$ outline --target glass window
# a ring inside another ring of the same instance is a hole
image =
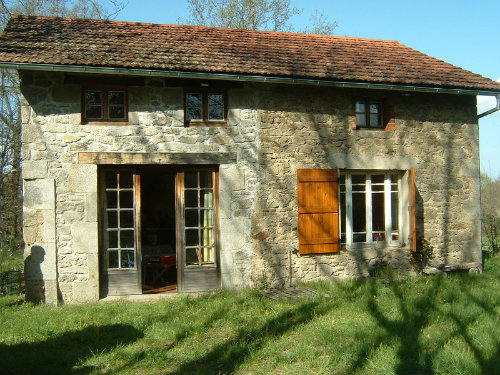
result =
[[[213,266],[215,263],[215,213],[213,171],[201,170],[197,171],[186,171],[184,174],[184,235],[186,254],[185,265],[188,267],[194,267]]]
[[[383,127],[382,112],[382,105],[380,102],[362,101],[358,101],[355,103],[356,127],[378,128]]]
[[[400,174],[390,173],[380,173],[366,174],[343,172],[340,176],[339,182],[340,196],[340,213],[341,243],[348,244],[359,242],[396,242],[400,240],[400,220],[399,216],[400,210]]]
[[[185,117],[186,125],[205,125],[214,124],[218,125],[225,122],[225,110],[226,112],[225,95],[222,93],[216,93],[203,90],[204,91],[186,93],[185,100]]]
[[[127,98],[126,91],[122,90],[108,90],[104,89],[100,90],[89,89],[84,91],[84,111],[82,115],[82,122],[105,121],[127,121]]]

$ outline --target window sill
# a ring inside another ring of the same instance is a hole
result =
[[[373,242],[369,243],[368,242],[358,243],[354,243],[349,245],[341,244],[341,250],[346,251],[356,251],[368,249],[373,249],[390,248],[395,249],[399,248],[403,249],[405,248],[409,248],[406,243],[397,242],[387,243],[382,241]]]
[[[385,131],[385,129],[371,129],[361,128],[363,129],[359,129],[353,130],[354,134],[362,138],[390,138],[394,133],[391,131]]]
[[[208,121],[210,122],[204,121],[189,121],[191,122],[186,122],[185,125],[187,127],[227,127],[227,121]]]
[[[103,126],[124,126],[129,125],[129,122],[127,121],[82,121],[82,125]]]

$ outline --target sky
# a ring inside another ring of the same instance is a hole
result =
[[[310,19],[314,10],[323,11],[332,21],[336,21],[338,25],[334,32],[335,35],[391,40],[396,40],[407,46],[465,69],[500,82],[500,0],[420,0],[416,1],[394,0],[291,0],[291,5],[303,10],[301,14],[292,18],[291,23],[297,29],[303,29],[311,23]],[[128,0],[128,5],[115,17],[117,20],[174,24],[180,23],[189,16],[186,0]],[[481,171],[493,178],[500,178],[500,111],[479,120]],[[494,107],[497,101],[492,97],[478,97],[478,114]]]

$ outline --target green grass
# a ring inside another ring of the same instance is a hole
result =
[[[199,297],[182,296],[153,303],[127,303],[72,305],[57,307],[24,303],[19,296],[0,297],[0,374],[30,373],[49,374],[500,374],[500,258],[488,260],[483,275],[458,274],[451,277],[419,277],[387,284],[379,280],[362,280],[337,283],[314,283],[308,285],[335,298],[316,297],[307,299],[276,301],[262,297],[257,290],[223,291]]]

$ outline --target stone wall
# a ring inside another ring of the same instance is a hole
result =
[[[377,243],[370,245],[357,244],[331,255],[290,255],[290,249],[298,248],[297,219],[297,195],[296,169],[301,168],[331,168],[369,170],[373,169],[406,171],[414,166],[416,174],[417,241],[428,240],[433,248],[432,265],[473,263],[478,268],[481,262],[480,237],[478,130],[474,97],[450,95],[393,92],[344,90],[328,88],[306,88],[290,90],[271,85],[259,88],[259,127],[260,131],[259,160],[261,183],[255,209],[252,229],[254,278],[264,277],[274,283],[289,282],[291,256],[293,281],[366,276],[378,259],[412,270],[409,263],[410,253],[408,245],[388,246]],[[350,120],[354,101],[359,97],[382,98],[394,106],[395,126],[393,131],[352,130]]]
[[[479,183],[478,136],[474,97],[392,92],[361,92],[345,89],[253,84],[228,90],[228,127],[183,127],[183,87],[168,87],[163,79],[147,78],[144,86],[129,86],[129,126],[81,125],[81,85],[67,84],[63,73],[22,72],[23,108],[23,167],[26,258],[41,247],[46,255],[25,263],[38,265],[29,280],[34,286],[34,295],[49,302],[95,301],[99,298],[97,179],[98,167],[92,164],[78,164],[78,153],[83,152],[189,153],[237,153],[237,163],[221,164],[219,169],[220,191],[220,253],[222,286],[230,288],[257,284],[264,277],[274,284],[287,282],[289,275],[289,249],[297,247],[296,168],[416,169],[418,231],[421,238],[427,238],[435,248],[433,263],[480,262]],[[337,254],[316,256],[292,255],[292,275],[294,281],[324,278],[343,278],[364,275],[374,260],[380,258],[400,264],[408,265],[409,248],[378,246],[346,249]],[[395,131],[351,130],[349,119],[353,98],[381,95],[395,104]]]

